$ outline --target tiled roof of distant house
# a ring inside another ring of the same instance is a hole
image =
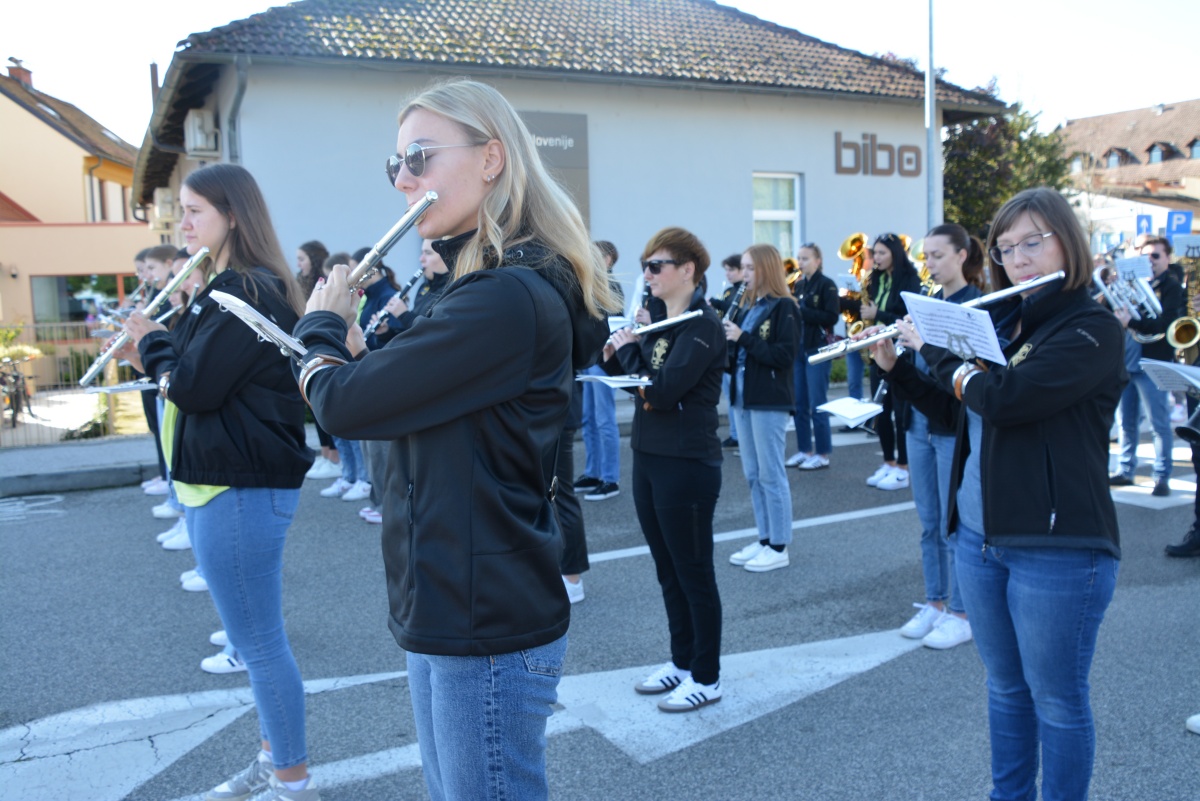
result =
[[[102,157],[127,167],[133,167],[137,156],[137,149],[103,126],[94,119],[73,105],[46,94],[10,77],[0,75],[0,93],[17,103],[46,124],[77,144],[92,155]]]

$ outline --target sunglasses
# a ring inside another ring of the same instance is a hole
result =
[[[642,260],[641,263],[643,270],[648,270],[652,275],[656,275],[660,274],[663,265],[669,264],[678,266],[679,262],[671,259],[658,259],[656,260]]]
[[[385,170],[390,185],[394,185],[402,167],[407,167],[412,177],[420,177],[425,170],[428,158],[425,153],[435,150],[450,148],[475,147],[479,145],[466,144],[431,146],[424,146],[415,142],[408,145],[403,156],[396,154],[389,157],[385,164]]]

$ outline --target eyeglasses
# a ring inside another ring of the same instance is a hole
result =
[[[425,170],[427,159],[426,153],[434,150],[450,148],[475,147],[479,145],[468,144],[424,146],[415,142],[408,145],[403,156],[396,154],[389,157],[384,165],[389,184],[394,185],[402,166],[407,168],[413,177],[420,177]]]
[[[1157,260],[1163,258],[1163,254],[1156,252],[1153,252],[1146,254],[1149,258],[1153,260]]]
[[[659,275],[664,264],[676,265],[680,262],[670,259],[658,259],[656,260],[642,260],[641,265],[644,271],[647,270],[653,275]]]
[[[1034,258],[1041,252],[1045,238],[1055,236],[1054,232],[1032,234],[1015,245],[995,246],[989,249],[988,253],[993,262],[1001,265],[1011,262],[1015,252],[1019,248],[1022,254],[1030,258]]]

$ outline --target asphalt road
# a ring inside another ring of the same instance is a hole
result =
[[[727,458],[715,530],[738,533],[717,543],[718,574],[724,607],[725,700],[696,714],[666,716],[632,693],[627,677],[669,657],[662,603],[627,490],[608,502],[584,503],[593,568],[585,576],[587,599],[574,607],[563,698],[598,697],[595,708],[573,700],[551,721],[547,759],[553,799],[770,799],[954,801],[985,798],[990,787],[983,668],[972,644],[944,652],[912,647],[896,633],[922,595],[917,522],[909,491],[883,493],[862,483],[879,463],[874,441],[837,448],[831,470],[790,474],[797,522],[846,513],[851,519],[797,528],[790,568],[758,575],[727,565],[728,555],[748,542],[752,516],[738,459]],[[199,794],[246,765],[256,751],[257,720],[246,702],[247,675],[213,676],[199,671],[199,660],[215,651],[206,638],[219,624],[207,594],[181,592],[176,576],[193,565],[190,552],[166,553],[153,540],[167,526],[149,516],[150,501],[134,487],[0,502],[0,796],[15,799],[171,800]],[[388,631],[377,529],[357,520],[358,504],[318,497],[325,482],[308,481],[286,550],[285,605],[290,639],[310,691],[307,715],[310,760],[326,801],[427,798],[417,763],[403,656]],[[1092,677],[1098,741],[1092,799],[1166,801],[1200,797],[1200,737],[1184,732],[1184,718],[1200,710],[1200,560],[1169,560],[1161,554],[1192,522],[1190,502],[1161,510],[1118,504],[1124,551],[1118,589],[1102,630]],[[836,661],[853,648],[865,654],[860,665]]]

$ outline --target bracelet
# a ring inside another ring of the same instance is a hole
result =
[[[302,369],[298,381],[299,388],[304,402],[311,407],[307,394],[308,383],[314,375],[322,369],[342,366],[348,363],[344,359],[335,356],[317,355],[306,363]]]

